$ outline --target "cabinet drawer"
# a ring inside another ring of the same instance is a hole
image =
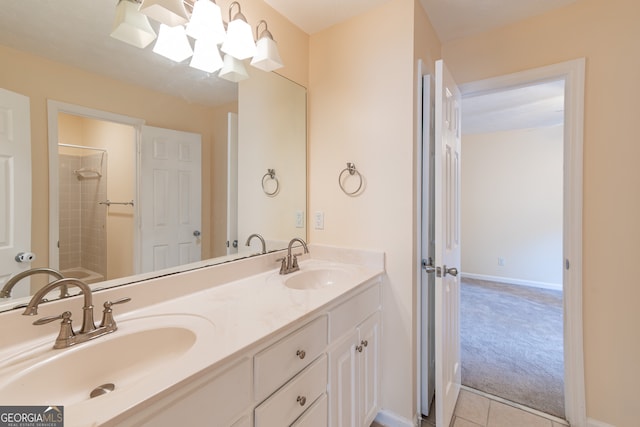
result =
[[[359,324],[379,308],[381,299],[380,294],[380,287],[377,283],[330,311],[330,342],[334,342],[344,334],[353,330]]]
[[[255,398],[259,401],[265,398],[306,366],[325,350],[327,343],[327,316],[321,316],[257,354],[254,358],[254,370]]]
[[[297,420],[290,427],[326,427],[328,424],[328,413],[327,394],[325,393]]]
[[[320,396],[326,392],[327,384],[327,357],[324,355],[317,360],[280,389],[268,399],[255,409],[255,427],[288,426],[295,420]]]

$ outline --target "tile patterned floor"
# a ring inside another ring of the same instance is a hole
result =
[[[536,414],[510,405],[503,402],[498,399],[494,399],[467,389],[462,389],[457,402],[451,427],[567,427],[567,424],[544,416],[543,414]],[[422,421],[421,427],[430,427],[435,426],[435,418],[432,414],[429,418]],[[374,422],[371,427],[385,427]]]

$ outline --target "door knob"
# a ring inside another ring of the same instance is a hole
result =
[[[193,233],[193,236],[198,237],[202,234],[201,233],[199,230],[195,230]]]
[[[443,277],[444,277],[448,274],[449,274],[455,277],[456,276],[458,275],[458,271],[457,268],[453,267],[447,268],[447,266],[445,264],[443,267]]]

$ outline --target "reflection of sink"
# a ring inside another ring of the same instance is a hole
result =
[[[284,280],[284,285],[290,288],[302,290],[321,289],[344,283],[348,280],[353,277],[353,272],[343,268],[327,268],[302,270],[289,277]]]
[[[154,373],[161,374],[168,369],[193,347],[198,337],[197,332],[203,325],[209,332],[213,325],[201,318],[193,316],[173,316],[169,315],[136,319],[121,322],[118,330],[113,333],[67,349],[47,351],[35,358],[20,361],[16,364],[8,363],[5,368],[0,369],[0,376],[3,386],[0,392],[0,401],[4,404],[36,404],[71,405],[88,400],[92,390],[102,385],[111,383],[115,385],[114,393],[138,382],[145,377]]]

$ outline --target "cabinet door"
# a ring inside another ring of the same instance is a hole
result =
[[[379,405],[379,357],[380,325],[379,312],[377,312],[359,326],[359,342],[357,347],[358,380],[359,408],[360,426],[369,426],[373,421],[377,413]]]
[[[358,341],[358,331],[354,330],[353,332],[347,335],[333,346],[329,354],[330,360],[330,384],[329,389],[330,401],[331,427],[356,427],[358,418],[357,413],[357,407],[358,403],[357,398],[358,389],[357,385],[356,352],[355,348]]]

